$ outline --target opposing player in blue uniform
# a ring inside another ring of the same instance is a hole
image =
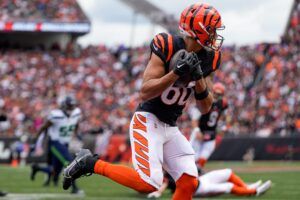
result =
[[[69,152],[68,147],[71,140],[74,134],[78,137],[78,128],[81,117],[81,112],[80,108],[76,107],[77,103],[75,99],[70,96],[66,96],[61,103],[60,108],[52,110],[48,116],[46,121],[43,125],[38,132],[38,136],[44,134],[42,138],[48,135],[49,139],[48,144],[48,167],[41,167],[35,164],[32,168],[31,179],[33,180],[37,172],[40,171],[45,173],[48,175],[48,179],[45,184],[50,184],[50,177],[52,176],[54,184],[56,185],[58,184],[59,176],[64,166],[68,165],[72,158],[71,154]],[[77,187],[74,181],[72,185],[72,193],[76,193],[81,192]],[[41,138],[38,140],[37,149],[41,148]]]

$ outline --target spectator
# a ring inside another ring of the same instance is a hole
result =
[[[0,0],[0,21],[42,21],[65,22],[78,22],[87,21],[87,18],[84,14],[76,0],[29,0],[31,1],[23,0],[13,0],[15,1],[7,0]]]

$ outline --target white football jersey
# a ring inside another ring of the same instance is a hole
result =
[[[52,124],[53,125],[48,128],[48,136],[49,134],[51,140],[59,141],[60,143],[65,144],[70,142],[71,138],[74,133],[76,125],[78,124],[81,118],[81,111],[79,108],[75,108],[69,117],[60,109],[56,109],[51,111],[48,117],[48,119]]]

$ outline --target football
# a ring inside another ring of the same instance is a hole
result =
[[[174,86],[181,87],[186,87],[189,83],[190,81],[191,83],[192,78],[190,74],[186,74],[186,75],[180,77],[174,84]],[[173,56],[171,59],[169,66],[169,70],[173,70],[176,66],[176,64],[178,60],[183,53],[189,53],[184,49],[180,49],[182,50],[177,51]]]

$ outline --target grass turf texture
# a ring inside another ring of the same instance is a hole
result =
[[[39,200],[58,199],[83,199],[90,200],[103,199],[107,200],[112,199],[145,199],[146,196],[138,193],[132,190],[119,185],[105,178],[98,175],[94,175],[90,177],[81,178],[78,182],[78,186],[85,191],[85,196],[84,198],[71,195],[60,187],[56,187],[52,186],[48,187],[43,187],[42,185],[44,178],[43,174],[37,174],[35,182],[30,181],[29,177],[30,171],[30,167],[16,168],[12,168],[8,166],[0,166],[0,189],[9,192],[9,196],[1,199],[20,200],[35,199]],[[228,167],[232,168],[247,182],[253,182],[259,179],[266,180],[271,179],[273,182],[273,188],[264,195],[260,197],[250,197],[255,199],[285,199],[292,200],[300,199],[300,191],[299,187],[300,183],[300,162],[289,162],[284,161],[280,162],[257,162],[250,164],[238,162],[209,162],[206,169],[219,169]],[[248,199],[249,197],[235,197],[231,195],[223,195],[223,196],[205,199]],[[171,194],[167,191],[161,199],[171,199]]]

